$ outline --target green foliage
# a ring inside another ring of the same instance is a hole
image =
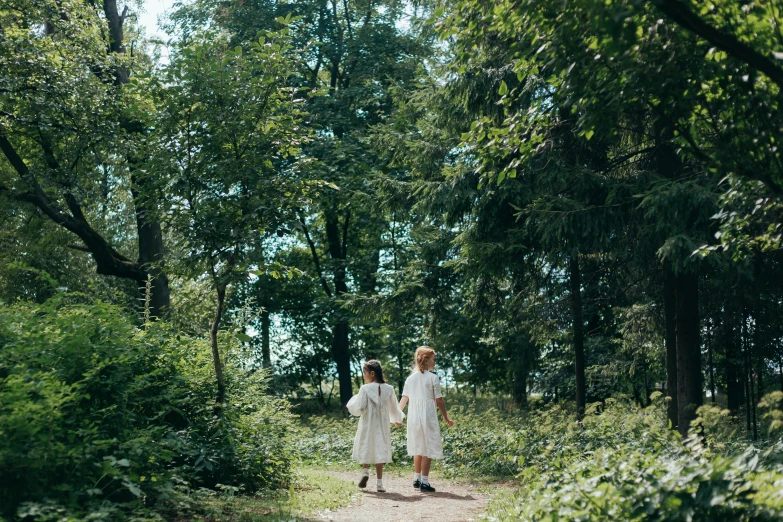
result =
[[[769,429],[770,433],[780,433],[783,429],[783,392],[779,391],[776,391],[764,397],[759,405],[764,411],[763,417],[769,421]]]
[[[665,413],[658,397],[653,406],[643,409],[621,401],[608,401],[605,408],[592,406],[581,425],[559,417],[557,409],[538,412],[520,430],[516,446],[508,448],[509,454],[524,456],[526,464],[520,468],[520,490],[512,497],[503,499],[491,506],[491,520],[553,520],[783,520],[783,466],[779,460],[780,441],[761,451],[734,438],[733,448],[704,446],[698,436],[685,445],[665,427]]]
[[[234,366],[229,377],[230,404],[218,412],[214,406],[207,344],[178,334],[162,323],[154,323],[139,331],[117,308],[101,303],[84,304],[78,295],[59,295],[41,305],[0,306],[0,470],[2,514],[39,518],[90,515],[98,519],[123,519],[132,508],[154,515],[153,509],[163,509],[183,491],[196,487],[213,487],[219,484],[233,485],[249,492],[286,485],[293,455],[287,441],[289,421],[285,403],[265,396],[264,375],[246,375]]]

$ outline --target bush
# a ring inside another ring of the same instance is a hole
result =
[[[652,407],[640,409],[622,401],[607,401],[606,409],[593,405],[582,423],[550,421],[548,414],[531,430],[540,434],[550,432],[546,439],[521,434],[516,450],[527,455],[527,465],[519,471],[520,489],[514,497],[494,504],[493,519],[598,521],[603,520],[783,520],[783,470],[778,457],[783,446],[780,442],[771,444],[763,451],[736,440],[717,443],[717,436],[729,436],[734,433],[724,412],[712,407],[705,407],[700,410],[699,428],[684,445],[679,436],[667,429],[663,404],[658,397]]]
[[[209,351],[206,342],[179,335],[162,322],[139,330],[119,309],[102,303],[81,304],[66,296],[58,296],[43,305],[0,305],[0,515],[41,519],[89,516],[98,519],[120,520],[132,511],[157,519],[158,509],[168,509],[183,489],[228,484],[250,491],[284,484],[293,456],[288,437],[290,420],[285,403],[264,394],[265,378],[228,366],[229,400],[223,409],[216,409]]]

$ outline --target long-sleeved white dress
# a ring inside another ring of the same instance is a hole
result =
[[[402,395],[409,398],[407,429],[407,448],[409,456],[421,455],[428,458],[439,459],[443,457],[441,433],[438,420],[435,400],[442,397],[438,376],[428,371],[416,371],[407,378]]]
[[[387,384],[371,383],[362,386],[357,394],[350,399],[347,405],[348,410],[352,415],[360,417],[359,423],[353,446],[352,459],[362,464],[375,464],[392,462],[390,423],[402,423],[404,415],[400,408],[393,387]]]

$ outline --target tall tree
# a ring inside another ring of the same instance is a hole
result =
[[[168,281],[163,269],[163,239],[153,192],[140,193],[148,178],[137,170],[147,124],[134,110],[147,94],[130,86],[132,71],[144,72],[144,62],[126,54],[125,27],[128,9],[120,13],[114,0],[105,1],[101,15],[88,5],[79,2],[64,4],[19,0],[1,15],[4,30],[0,39],[0,108],[0,148],[13,174],[0,181],[0,193],[17,201],[34,206],[42,214],[80,239],[83,249],[90,253],[98,273],[132,280],[143,289],[148,278],[152,278],[152,313],[157,316],[163,315],[170,302]],[[138,246],[135,260],[121,249],[100,222],[92,195],[102,193],[101,182],[111,171],[110,183],[128,192],[132,197]],[[43,26],[43,33],[30,29]]]
[[[401,6],[392,2],[360,2],[328,0],[314,2],[303,0],[284,4],[247,2],[239,4],[220,1],[208,3],[216,12],[215,20],[237,41],[248,40],[259,31],[276,28],[278,17],[289,15],[299,17],[292,27],[292,38],[297,50],[295,83],[309,91],[305,105],[310,116],[306,122],[320,138],[304,149],[304,154],[313,161],[310,171],[315,178],[325,180],[338,189],[321,191],[314,204],[301,209],[298,231],[312,253],[312,262],[307,271],[315,272],[326,298],[332,302],[332,353],[339,374],[341,403],[346,404],[352,394],[351,367],[353,355],[350,314],[342,305],[348,295],[367,290],[378,268],[376,255],[364,253],[369,249],[376,251],[380,231],[386,228],[374,217],[372,188],[366,181],[382,166],[367,140],[371,127],[386,119],[393,109],[392,91],[414,82],[423,60],[432,51],[411,31],[404,30],[400,22],[407,17]],[[193,9],[184,8],[177,16],[192,23],[201,23]]]
[[[232,47],[215,32],[192,33],[175,51],[161,94],[161,119],[167,123],[158,130],[159,153],[149,166],[169,187],[167,210],[170,224],[185,240],[183,257],[178,264],[186,275],[194,278],[206,273],[215,294],[215,309],[209,332],[217,386],[217,402],[222,402],[226,394],[219,343],[219,335],[226,307],[228,286],[248,277],[251,269],[249,256],[265,231],[275,231],[293,223],[295,209],[305,203],[306,185],[299,176],[295,158],[307,136],[301,129],[301,103],[296,101],[296,88],[287,84],[290,69],[288,31],[284,30],[261,37],[243,46]],[[255,267],[266,271],[268,266]]]

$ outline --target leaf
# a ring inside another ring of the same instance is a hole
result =
[[[498,93],[502,96],[507,95],[509,90],[505,81],[501,81],[500,88],[499,86]]]
[[[252,341],[252,337],[244,333],[237,333],[236,336],[239,341],[248,343]]]

